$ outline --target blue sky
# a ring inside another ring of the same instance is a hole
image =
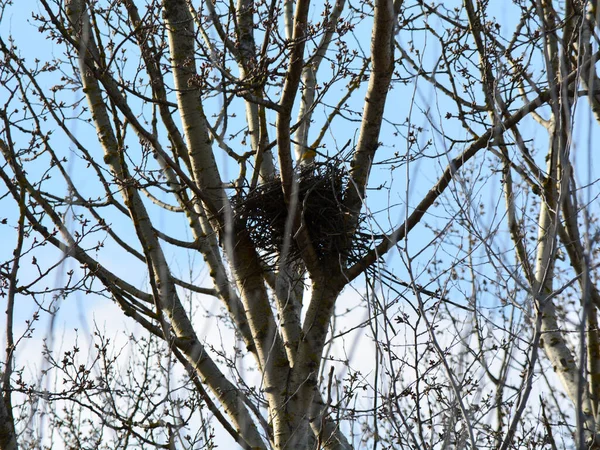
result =
[[[432,145],[427,151],[431,158],[424,158],[394,171],[378,166],[374,166],[371,187],[382,185],[387,188],[369,191],[369,208],[376,215],[371,222],[377,233],[380,225],[384,232],[396,227],[435,183],[448,161],[464,149],[458,146],[450,150],[447,143],[429,124],[429,118],[457,137],[467,138],[467,134],[454,119],[444,119],[446,111],[454,111],[454,106],[440,93],[433,90],[426,80],[416,78],[405,84],[399,84],[390,91],[387,107],[387,118],[398,125],[385,124],[382,131],[382,146],[378,153],[379,160],[386,159],[398,151],[401,156],[407,151],[406,134],[406,120],[419,129],[417,140],[422,147],[431,139]],[[471,180],[463,185],[455,185],[459,193],[464,186],[471,202],[468,207],[476,211],[480,204],[493,208],[487,215],[478,218],[476,223],[484,234],[503,223],[503,206],[498,173],[488,178],[488,173],[499,163],[493,155],[485,154],[463,169],[461,176]],[[112,303],[95,296],[76,293],[67,300],[56,317],[56,327],[72,338],[74,328],[93,329],[93,317],[116,334],[122,327],[123,320],[131,330],[135,328]],[[0,32],[3,38],[13,35],[22,55],[30,65],[38,58],[62,57],[62,49],[37,32],[37,25],[30,20],[29,6],[36,11],[37,3],[29,0],[9,9],[0,22]],[[576,109],[573,149],[574,159],[579,161],[577,177],[582,187],[595,179],[592,153],[598,130],[584,98]],[[136,286],[144,288],[147,282],[143,264],[120,249],[107,238],[104,247],[96,256],[110,269],[126,276]],[[423,285],[428,281],[427,269],[433,258],[436,247],[428,247],[435,234],[432,230],[420,225],[409,236],[408,243],[411,254],[420,256],[415,262],[417,273],[423,273]],[[185,277],[191,276],[197,284],[209,283],[209,279],[198,255],[169,249],[166,254],[178,276]],[[85,163],[76,157],[69,141],[58,131],[54,141],[70,159],[70,173],[84,192],[93,195],[99,184],[85,172]],[[349,139],[356,140],[357,123],[338,120],[325,140],[328,151],[333,152]],[[183,240],[191,240],[185,220],[149,207],[159,229],[167,230]],[[425,64],[430,64],[440,52],[439,43],[432,40],[424,41],[417,35],[401,34],[397,37],[400,42],[414,41],[417,48],[423,49]],[[427,218],[441,227],[450,222],[462,204],[445,199]],[[71,121],[70,131],[93,150],[96,157],[101,155],[92,125]],[[506,2],[492,2],[491,9],[507,33],[511,32],[516,20]],[[530,119],[524,122],[533,146],[539,149],[539,158],[543,159],[547,138],[545,132]],[[15,239],[11,225],[0,225],[0,257],[6,258],[11,254]],[[117,213],[109,215],[111,224],[133,243],[136,237],[128,218]],[[215,321],[202,322],[199,318],[198,325],[203,334],[230,344],[231,337],[224,337]],[[38,307],[21,297],[17,310],[16,323],[20,328]],[[452,241],[435,256],[450,264],[459,252],[453,245],[460,240],[459,230]],[[67,270],[79,271],[77,262],[69,261],[50,280],[54,285],[49,288],[62,286]],[[221,164],[224,180],[237,177],[237,167],[228,163],[217,148],[217,159]],[[26,348],[38,348],[43,338],[47,336],[48,317],[44,315],[34,339]],[[13,225],[17,219],[10,198],[0,202],[0,218],[7,217]],[[388,267],[401,275],[405,272],[400,256],[393,249],[387,258]],[[47,247],[42,251],[35,255],[42,266],[60,257],[60,253]],[[367,48],[371,24],[365,20],[355,30],[356,37]],[[200,308],[216,313],[219,305],[213,299],[199,297],[194,300]],[[506,252],[506,263],[514,264],[511,244],[507,237],[493,242]],[[347,103],[360,114],[364,98],[364,86]],[[22,280],[36,275],[29,256],[22,263]],[[341,83],[330,90],[326,101],[337,99],[343,94],[345,86]],[[58,82],[56,72],[42,78],[47,90]],[[52,180],[45,185],[61,194],[67,193],[64,185]],[[243,114],[239,113],[231,126],[231,131],[243,128]],[[207,116],[221,107],[219,100],[207,103]],[[584,195],[592,200],[598,195],[598,185],[592,185]],[[327,109],[317,108],[314,115],[317,125],[327,113]],[[82,92],[63,93],[73,102],[81,100]],[[346,294],[350,304],[360,302],[358,295],[348,290]],[[486,249],[481,244],[474,256],[485,261]],[[481,267],[481,276],[494,277],[493,268]],[[27,354],[27,360],[34,363],[42,355]],[[28,169],[43,172],[48,168],[41,165]],[[490,306],[497,306],[497,299],[489,295]],[[5,91],[0,88],[0,104],[5,100]],[[271,124],[275,122],[275,115],[271,113],[267,117]],[[356,282],[359,293],[364,289],[361,281]],[[133,149],[137,140],[131,137],[130,144]],[[459,292],[464,288],[457,283],[455,287]],[[329,73],[325,70],[322,76],[325,81]],[[231,140],[241,147],[239,139]],[[498,215],[492,211],[498,204]],[[61,343],[57,336],[56,345]]]

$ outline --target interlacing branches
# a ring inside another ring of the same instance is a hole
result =
[[[71,448],[211,448],[232,441],[244,449],[511,448],[598,448],[600,369],[597,178],[591,171],[592,137],[600,125],[600,84],[597,73],[598,2],[584,0],[507,2],[510,20],[489,0],[467,0],[444,3],[416,0],[335,1],[39,0],[26,26],[53,49],[42,56],[14,26],[0,32],[0,180],[0,222],[12,242],[0,261],[0,294],[7,303],[0,415],[0,450],[58,444]],[[109,300],[145,334],[128,333],[130,358],[98,328],[90,332],[92,349],[84,362],[79,345],[57,351],[53,346],[55,318],[71,298],[82,295],[87,303]],[[49,336],[41,347],[45,367],[29,379],[19,352],[41,318],[48,317]],[[17,6],[0,1],[2,24],[10,23]],[[45,437],[36,415],[40,404],[52,432]],[[28,302],[36,308],[24,319],[20,307]]]

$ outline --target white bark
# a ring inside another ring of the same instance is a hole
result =
[[[84,54],[88,48],[94,48],[93,41],[85,30],[90,27],[84,4],[81,0],[72,0],[67,3],[69,19],[75,30],[75,37],[81,40],[80,70],[84,88],[100,140],[105,153],[105,159],[116,179],[121,181],[122,187],[121,191],[126,205],[129,210],[139,239],[144,249],[148,265],[158,290],[157,306],[167,317],[173,330],[175,342],[184,353],[201,378],[212,390],[248,444],[254,447],[263,448],[264,444],[252,419],[245,407],[240,393],[219,370],[199,341],[175,290],[163,252],[154,232],[144,205],[137,190],[127,182],[130,177],[124,162],[123,154],[113,134],[109,116],[98,83],[84,63]],[[202,153],[192,152],[191,159],[201,159]],[[218,200],[220,196],[213,193],[209,198]],[[204,181],[211,180],[210,176],[200,175]],[[170,340],[171,336],[165,335],[166,340]]]
[[[375,154],[379,145],[379,138],[384,110],[392,76],[394,64],[394,32],[395,18],[393,1],[386,1],[380,0],[375,3],[375,11],[374,24],[371,41],[372,69],[367,90],[358,140],[353,159],[351,171],[352,182],[348,188],[346,205],[356,216],[361,208],[366,186]]]
[[[319,44],[314,54],[309,60],[305,66],[302,73],[302,95],[297,120],[300,124],[295,134],[295,145],[294,147],[296,159],[304,164],[308,164],[312,162],[316,155],[312,152],[308,152],[308,139],[315,99],[316,87],[317,81],[316,77],[321,63],[328,49],[338,21],[345,5],[345,0],[338,0],[335,5],[330,15],[326,18],[327,22],[327,29],[323,35]]]

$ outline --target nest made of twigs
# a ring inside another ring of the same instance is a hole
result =
[[[363,233],[353,230],[348,211],[343,205],[343,195],[348,185],[349,175],[342,161],[332,160],[327,162],[300,166],[296,169],[296,178],[302,225],[307,230],[316,254],[322,262],[334,260],[344,265],[354,262],[368,249],[370,243]],[[280,177],[276,176],[253,189],[234,196],[232,200],[236,225],[245,228],[267,266],[275,267],[286,243],[288,244],[287,255],[288,260],[300,260],[301,250],[290,234],[286,233],[287,211],[282,190]]]

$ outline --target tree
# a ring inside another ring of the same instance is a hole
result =
[[[388,0],[324,3],[304,1],[234,2],[170,0],[38,0],[26,27],[51,42],[51,55],[28,48],[11,17],[23,4],[2,3],[2,19],[16,33],[2,32],[0,136],[3,225],[12,245],[0,267],[6,310],[6,351],[3,363],[0,449],[38,448],[44,444],[36,416],[48,421],[51,445],[72,448],[212,448],[227,433],[243,448],[560,448],[596,448],[600,374],[597,189],[591,154],[600,116],[597,65],[597,1],[504,1],[501,11],[485,0],[447,2]],[[99,327],[91,333],[95,347],[83,356],[78,341],[67,351],[44,342],[45,367],[33,376],[17,359],[25,338],[38,334],[35,324],[84,295],[94,302],[107,297],[146,332],[130,335],[129,357]],[[233,347],[202,337],[197,312],[212,297],[224,308],[208,320],[228,329],[241,343]],[[360,361],[343,351],[358,340],[372,342],[373,355]],[[37,304],[36,313],[18,323],[18,308]],[[361,295],[358,304],[349,305],[352,289]]]

